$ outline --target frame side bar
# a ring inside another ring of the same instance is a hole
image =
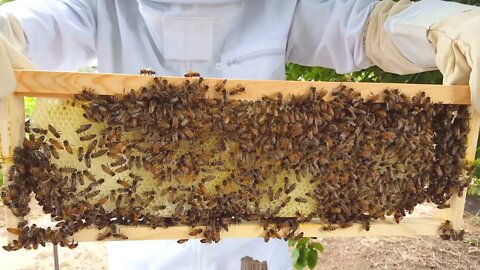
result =
[[[24,98],[12,95],[0,100],[0,117],[2,117],[0,123],[1,151],[2,159],[5,163],[2,169],[4,185],[8,185],[8,172],[12,163],[13,151],[16,146],[22,145],[24,134],[24,125],[25,121],[24,106]],[[16,228],[19,220],[12,213],[8,207],[4,207],[5,211],[6,225],[7,228]],[[10,242],[17,238],[17,236],[7,232],[8,241]]]
[[[466,193],[467,189],[464,189],[462,196],[454,195],[450,200],[450,208],[444,209],[442,210],[440,215],[442,218],[450,220],[452,222],[452,226],[454,230],[461,230],[463,225],[463,220],[464,210],[466,199]],[[467,137],[467,146],[465,158],[466,162],[470,163],[475,161],[475,156],[476,152],[477,144],[480,128],[480,116],[473,111],[472,107],[470,107],[471,120],[469,121],[470,131]]]

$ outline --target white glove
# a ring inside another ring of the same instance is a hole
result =
[[[480,40],[478,32],[480,25],[480,8],[456,3],[434,0],[426,0],[414,3],[404,0],[397,2],[386,0],[378,3],[372,12],[365,31],[365,48],[367,55],[373,63],[387,71],[402,74],[415,73],[439,68],[444,76],[443,84],[470,84],[472,105],[476,113],[480,113],[480,87],[478,82],[480,78]]]
[[[34,69],[34,67],[23,53],[26,45],[24,34],[19,22],[11,15],[7,13],[0,13],[0,99],[13,93],[16,87],[16,80],[12,69]]]
[[[431,26],[428,32],[428,39],[435,45],[437,53],[435,58],[438,68],[444,76],[443,81],[444,84],[470,84],[472,105],[476,113],[480,113],[480,87],[479,83],[480,75],[480,38],[479,34],[480,22],[480,9],[473,9]]]

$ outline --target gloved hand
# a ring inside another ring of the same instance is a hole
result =
[[[480,87],[479,83],[480,77],[480,33],[478,29],[480,28],[480,9],[473,9],[431,26],[428,32],[428,38],[436,48],[436,61],[438,68],[444,76],[443,81],[444,84],[470,84],[472,105],[476,113],[480,113]]]
[[[378,3],[372,12],[365,31],[365,52],[372,62],[386,71],[402,74],[421,72],[438,68],[444,76],[443,84],[470,84],[472,105],[476,113],[480,113],[480,87],[479,83],[480,75],[480,39],[478,30],[480,26],[480,8],[478,7],[450,2],[434,0],[426,0],[414,3],[404,0],[397,2],[386,0]]]
[[[34,67],[22,52],[25,48],[26,44],[23,31],[19,23],[12,15],[3,13],[0,12],[0,99],[13,93],[16,87],[16,80],[12,69],[34,69]]]

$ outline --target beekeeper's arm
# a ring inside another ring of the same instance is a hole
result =
[[[0,13],[0,99],[3,97],[8,95],[12,92],[16,85],[16,81],[12,69],[16,68],[27,69],[31,69],[33,67],[29,60],[24,56],[25,46],[25,39],[23,31],[16,18],[8,14],[4,14]]]
[[[298,2],[294,17],[287,49],[287,61],[310,66],[323,66],[336,69],[340,73],[345,73],[376,65],[387,71],[399,74],[416,73],[429,70],[439,69],[444,76],[444,84],[470,84],[473,103],[476,112],[480,112],[480,88],[479,84],[480,74],[480,40],[479,36],[480,20],[480,8],[456,3],[436,0],[425,0],[414,3],[404,0],[394,2],[390,0],[377,2],[368,0],[350,1],[324,1],[304,0]],[[321,20],[326,17],[330,18],[328,22]]]
[[[12,69],[32,69],[34,66],[39,69],[62,70],[74,70],[89,63],[95,56],[95,22],[89,1],[73,0],[65,1],[39,0],[24,0],[5,4],[0,7],[0,98],[5,97],[13,92],[16,84]],[[28,46],[32,43],[36,46]]]
[[[402,74],[411,73],[438,68],[444,76],[443,84],[470,84],[472,103],[475,113],[480,113],[480,86],[479,82],[480,76],[480,40],[479,36],[480,18],[480,8],[473,6],[434,0],[425,0],[413,4],[407,1],[401,1],[397,3],[390,1],[385,1],[376,6],[366,30],[366,52],[372,62],[386,70]]]

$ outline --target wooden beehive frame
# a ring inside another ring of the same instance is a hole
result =
[[[18,84],[14,95],[0,100],[0,130],[2,157],[6,164],[3,169],[4,181],[8,185],[7,174],[14,147],[22,144],[24,133],[24,96],[60,98],[69,98],[86,88],[94,89],[96,93],[107,95],[124,94],[130,91],[152,83],[153,77],[149,76],[133,75],[31,71],[15,71]],[[373,222],[370,231],[364,230],[360,224],[344,229],[332,231],[323,231],[321,223],[313,221],[300,225],[299,231],[303,231],[305,236],[317,237],[388,236],[438,235],[440,226],[448,219],[452,222],[454,229],[459,230],[462,226],[463,214],[465,202],[465,193],[461,197],[455,196],[450,201],[451,207],[440,211],[440,215],[432,217],[406,217],[397,225],[391,217]],[[342,83],[362,93],[365,98],[371,94],[381,93],[385,89],[399,89],[408,96],[412,96],[423,90],[434,102],[440,102],[446,104],[455,104],[470,105],[470,92],[468,86],[417,85],[413,84],[361,83]],[[255,99],[280,92],[285,95],[307,93],[312,85],[319,89],[332,90],[340,85],[336,82],[265,81],[228,80],[227,87],[232,87],[239,84],[246,87],[247,91],[235,97],[239,99]],[[158,228],[118,226],[120,230],[132,240],[196,238],[188,235],[192,228],[185,226],[177,226],[166,228]],[[263,233],[262,225],[250,223],[230,226],[229,231],[220,233],[222,237],[260,237]],[[476,146],[480,123],[478,117],[472,113],[466,156],[467,161],[473,161],[475,157]],[[98,233],[97,228],[87,228],[74,235],[75,241],[96,241]],[[6,208],[6,227],[17,227],[17,218]],[[186,79],[182,77],[165,77],[171,83],[181,83]],[[214,86],[220,79],[205,79],[204,83]],[[9,235],[9,241],[13,240],[15,235]],[[327,94],[326,99],[332,97]]]

